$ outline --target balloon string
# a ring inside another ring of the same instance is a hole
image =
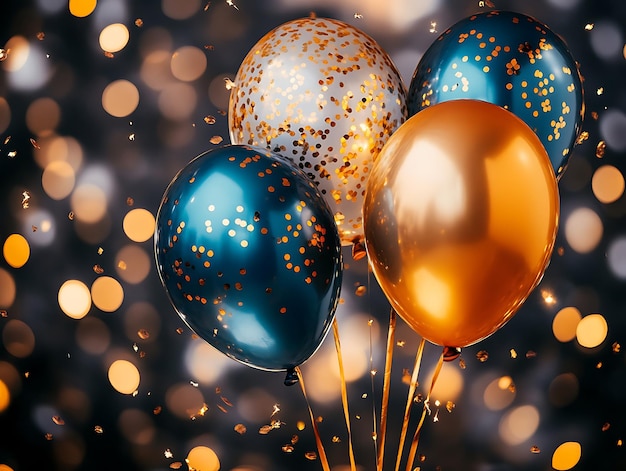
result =
[[[371,399],[372,411],[372,435],[374,446],[374,456],[377,457],[378,453],[378,445],[377,438],[378,440],[377,422],[376,411],[375,390],[375,386],[374,377],[376,372],[373,365],[373,348],[372,329],[373,321],[371,318],[368,322],[369,330],[369,349],[370,357],[369,355],[370,378]]]
[[[417,384],[418,376],[425,343],[425,340],[422,338],[418,347],[410,385],[407,400],[401,432],[395,467],[395,471],[399,470],[404,444],[406,437],[409,419],[410,417],[410,410],[413,403],[413,398]]]
[[[297,365],[294,369],[298,377],[298,381],[301,387],[305,401],[306,401],[310,417],[315,438],[319,456],[323,471],[330,471],[330,467],[328,461],[320,436],[316,421],[312,410],[310,404],[305,388],[303,377],[300,369]]]
[[[413,438],[406,467],[406,471],[411,471],[417,450],[421,431],[427,412],[430,412],[429,400],[442,367],[444,358],[444,353],[442,352],[439,359],[433,376],[428,394],[424,402],[422,414]]]
[[[353,448],[350,417],[348,405],[347,390],[343,364],[337,318],[335,317],[333,321],[333,331],[338,361],[341,383],[341,394],[343,409],[348,435],[348,439],[350,466],[351,471],[356,471],[356,466]]]
[[[390,389],[390,383],[393,354],[393,350],[395,342],[396,313],[393,307],[390,311],[388,332],[386,356],[384,376],[383,387],[380,424],[380,431],[378,437],[377,471],[382,471],[383,467],[384,453],[386,434],[388,408]]]

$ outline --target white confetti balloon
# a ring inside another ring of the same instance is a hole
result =
[[[337,20],[311,17],[287,22],[268,33],[254,45],[241,64],[235,80],[229,103],[229,124],[232,143],[264,146],[293,160],[317,183],[335,215],[343,246],[362,240],[363,230],[361,210],[367,180],[373,164],[387,139],[406,119],[406,90],[399,72],[386,52],[369,36],[352,26]]]

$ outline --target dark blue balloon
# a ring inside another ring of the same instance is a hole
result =
[[[314,184],[290,161],[265,149],[246,146],[225,146],[200,155],[179,172],[165,192],[157,217],[155,240],[156,261],[161,280],[176,311],[192,330],[227,356],[253,367],[273,371],[288,370],[304,362],[318,349],[332,322],[339,297],[342,274],[341,245],[332,213]]]
[[[559,177],[563,171],[581,128],[584,111],[582,83],[577,65],[564,42],[546,26],[534,19],[518,12],[492,11],[471,16],[459,22],[440,35],[424,54],[415,71],[410,85],[408,107],[411,116],[430,105],[457,99],[472,99],[486,101],[508,109],[527,123],[539,137],[549,156],[555,172]]]

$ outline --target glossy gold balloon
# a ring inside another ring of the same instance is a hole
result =
[[[556,181],[549,158],[539,139],[525,123],[507,110],[486,102],[471,100],[456,100],[433,105],[406,121],[387,142],[373,168],[367,186],[363,210],[366,248],[374,274],[387,297],[400,316],[419,334],[432,343],[452,347],[468,346],[492,334],[511,318],[541,279],[553,250],[559,215],[559,199]]]

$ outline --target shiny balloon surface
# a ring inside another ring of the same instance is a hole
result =
[[[536,135],[515,115],[493,104],[471,100],[456,100],[432,106],[412,117],[395,133],[383,149],[369,179],[364,207],[365,241],[372,269],[385,294],[400,316],[419,334],[433,343],[449,347],[468,346],[490,335],[509,320],[541,279],[553,250],[559,215],[559,199],[555,176],[546,153]]]
[[[319,187],[334,213],[343,245],[349,245],[363,236],[361,210],[366,182],[373,163],[385,142],[406,117],[406,92],[401,76],[387,54],[373,39],[351,25],[333,19],[305,18],[285,23],[267,34],[252,48],[243,61],[237,74],[229,105],[229,125],[231,140],[235,144],[261,145],[294,160]]]
[[[342,275],[341,246],[331,211],[313,183],[291,161],[264,149],[245,146],[225,146],[200,155],[179,172],[166,190],[158,213],[155,240],[155,253],[159,275],[173,305],[180,316],[199,336],[230,357],[253,367],[269,370],[287,370],[302,363],[316,351],[332,323],[339,295]]]
[[[471,16],[457,23],[439,36],[422,57],[414,73],[409,90],[409,114],[412,115],[433,104],[456,99],[478,99],[499,105],[511,111],[526,122],[538,136],[546,149],[556,174],[560,175],[563,171],[581,128],[584,111],[582,84],[577,65],[565,43],[545,25],[523,14],[503,11],[492,11]]]

